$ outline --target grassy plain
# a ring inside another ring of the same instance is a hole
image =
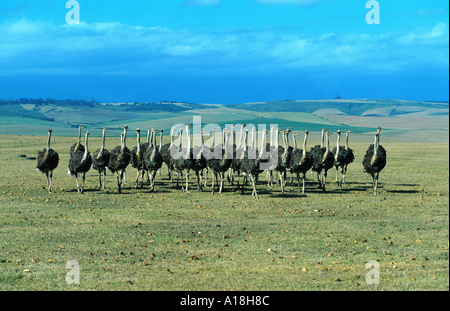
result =
[[[52,195],[45,190],[45,176],[35,170],[36,162],[17,157],[21,153],[34,157],[45,145],[45,137],[0,135],[0,163],[2,170],[0,184],[0,290],[276,290],[449,290],[449,143],[396,143],[381,141],[388,153],[388,164],[380,175],[379,195],[373,196],[370,177],[362,172],[361,162],[371,138],[362,143],[351,143],[357,158],[349,167],[346,186],[341,190],[333,183],[335,171],[330,169],[326,193],[316,189],[315,175],[308,173],[306,195],[298,195],[295,184],[288,184],[288,194],[281,195],[279,187],[268,188],[264,173],[258,185],[259,200],[253,199],[248,185],[244,196],[236,192],[236,186],[225,185],[224,196],[212,195],[207,188],[201,193],[192,186],[190,195],[167,184],[167,170],[163,167],[161,176],[157,177],[155,193],[151,193],[147,187],[137,190],[133,187],[136,171],[130,167],[127,171],[128,186],[118,195],[114,177],[108,172],[107,183],[108,192],[98,191],[98,175],[92,170],[87,174],[85,195],[76,194],[74,177],[67,175],[68,149],[75,139],[56,137],[51,147],[60,154],[60,164],[54,172]],[[81,284],[69,285],[66,281],[66,263],[72,260],[79,261]],[[372,259],[380,263],[380,285],[366,284],[366,274],[371,270],[365,266]],[[92,153],[100,144],[99,138],[91,138],[90,143]],[[118,139],[108,138],[107,145],[109,149],[118,144]],[[309,144],[315,144],[316,136]]]

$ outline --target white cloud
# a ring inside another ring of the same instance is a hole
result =
[[[0,75],[35,73],[62,73],[73,74],[77,73],[130,74],[177,74],[194,72],[204,74],[238,73],[242,72],[255,73],[262,71],[280,71],[288,69],[309,69],[319,72],[323,70],[345,71],[352,70],[368,72],[397,71],[406,70],[421,65],[425,67],[431,65],[441,68],[448,68],[448,24],[438,23],[434,27],[417,29],[407,32],[380,33],[376,35],[362,34],[344,34],[328,33],[317,36],[280,34],[270,28],[258,29],[244,29],[213,31],[203,31],[177,30],[159,27],[136,27],[118,23],[103,23],[72,25],[55,25],[23,20],[12,23],[0,23],[0,56],[3,60],[0,64]]]

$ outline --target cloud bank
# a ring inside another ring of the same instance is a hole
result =
[[[317,37],[304,35],[290,35],[280,34],[268,28],[260,29],[238,29],[218,31],[195,30],[180,30],[158,27],[145,28],[116,23],[103,23],[72,25],[59,25],[22,20],[16,22],[0,24],[0,56],[3,61],[0,65],[0,75],[35,74],[73,74],[93,72],[107,74],[180,74],[184,73],[211,74],[289,70],[351,70],[373,73],[408,70],[418,66],[448,69],[449,38],[448,25],[440,22],[431,28],[418,28],[408,32],[401,31],[371,35],[362,33],[350,34],[325,33]]]

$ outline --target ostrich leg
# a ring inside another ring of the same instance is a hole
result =
[[[223,196],[222,190],[223,192],[224,178],[224,172],[222,172],[220,173],[221,179],[221,183],[219,191],[219,194]]]
[[[82,179],[81,194],[85,194],[83,193],[84,189],[85,177],[86,173],[83,173],[82,178]]]

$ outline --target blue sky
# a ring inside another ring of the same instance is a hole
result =
[[[80,0],[80,24],[67,25],[65,0],[14,0],[0,2],[0,98],[94,98],[100,101],[154,101],[171,100],[201,103],[236,103],[288,99],[312,99],[333,98],[338,94],[345,98],[383,98],[421,100],[449,100],[449,6],[447,1],[432,1],[380,0],[380,24],[367,25],[365,17],[368,11],[363,0],[212,0],[130,1]]]

